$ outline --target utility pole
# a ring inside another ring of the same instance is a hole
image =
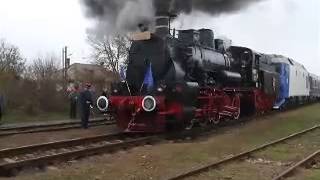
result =
[[[65,67],[67,70],[70,66],[70,58],[68,56],[68,48],[66,45],[65,50]]]
[[[62,48],[62,74],[64,80],[65,78],[65,50],[66,49]]]
[[[69,69],[70,65],[70,58],[68,56],[68,48],[66,45],[62,50],[62,57],[63,73],[63,77],[66,81],[67,77],[67,70]]]

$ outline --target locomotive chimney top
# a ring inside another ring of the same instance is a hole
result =
[[[156,23],[155,30],[155,34],[156,34],[161,37],[164,38],[170,33],[170,21],[175,18],[177,17],[177,15],[173,13],[171,13],[167,11],[157,11],[156,14],[156,20],[155,18]]]

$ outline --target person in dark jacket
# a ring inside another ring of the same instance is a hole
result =
[[[77,111],[78,97],[79,96],[78,91],[78,86],[75,86],[71,91],[69,95],[70,103],[70,119],[76,119],[77,115]]]
[[[79,100],[81,119],[82,127],[85,129],[89,128],[88,127],[89,118],[90,114],[90,108],[91,108],[93,104],[91,90],[90,92],[91,86],[91,84],[90,83],[86,83],[84,90],[80,93]]]

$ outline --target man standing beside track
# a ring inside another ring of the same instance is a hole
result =
[[[83,91],[81,91],[79,99],[80,106],[81,120],[82,126],[84,129],[88,129],[88,125],[90,113],[90,106],[91,108],[93,103],[92,99],[92,95],[90,91],[91,87],[91,85],[90,83],[86,83],[85,87]]]

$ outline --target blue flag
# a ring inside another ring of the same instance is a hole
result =
[[[152,70],[152,66],[150,62],[148,69],[147,67],[147,69],[144,79],[143,84],[147,87],[147,91],[149,92],[152,91],[152,90],[154,86],[154,80]]]
[[[126,81],[126,67],[124,66],[120,66],[120,75],[121,81]]]

